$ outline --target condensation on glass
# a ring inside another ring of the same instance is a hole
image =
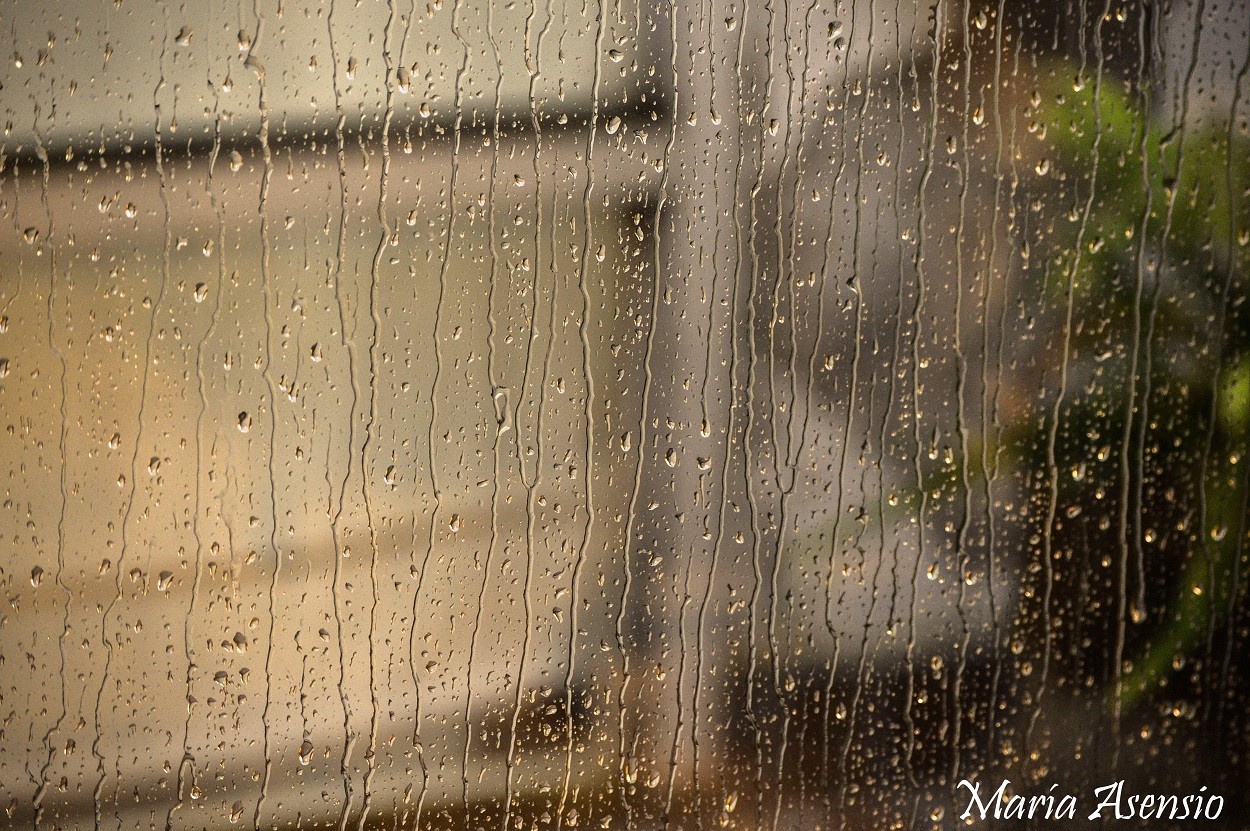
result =
[[[1247,808],[1247,506],[1250,494],[1250,13],[1243,2],[709,2],[464,0],[18,3],[0,9],[0,588],[0,809],[9,828],[851,829],[959,827],[976,784],[991,811],[1025,811],[1023,797],[1072,794],[1083,822],[1101,786],[1124,779],[1124,794],[1201,795],[1212,827],[1236,827]]]

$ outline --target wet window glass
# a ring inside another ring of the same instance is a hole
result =
[[[620,0],[253,0],[248,3],[15,1],[0,14],[0,824],[35,829],[887,829],[1126,821],[1129,827],[1239,827],[1247,810],[1250,419],[1250,8],[1238,0],[1183,2]]]

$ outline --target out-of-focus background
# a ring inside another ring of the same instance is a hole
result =
[[[964,778],[1023,794],[1073,793],[1092,811],[1092,788],[1124,778],[1127,792],[1224,796],[1218,827],[1243,827],[1250,774],[1246,598],[1250,417],[1250,8],[1240,0],[1152,3],[947,2],[606,2],[474,0],[206,3],[89,0],[72,5],[17,1],[0,10],[0,588],[0,825],[39,828],[947,829],[962,824]]]

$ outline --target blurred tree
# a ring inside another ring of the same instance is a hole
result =
[[[1250,238],[1246,197],[1250,182],[1250,140],[1236,110],[1247,67],[1241,66],[1228,122],[1164,127],[1151,114],[1149,87],[1116,83],[1100,70],[1073,73],[1071,64],[1052,68],[1036,91],[1029,127],[1040,147],[1024,197],[1034,207],[1044,203],[1049,226],[1042,250],[1030,251],[1028,271],[1039,283],[1051,325],[1047,366],[1064,364],[1071,387],[1057,391],[1056,424],[1032,422],[1010,425],[1030,467],[1054,479],[1054,497],[1035,502],[1054,536],[1053,552],[1081,549],[1112,565],[1104,594],[1095,579],[1087,595],[1058,611],[1069,627],[1044,635],[1059,654],[1065,641],[1087,666],[1106,667],[1107,698],[1114,714],[1132,710],[1166,686],[1213,701],[1227,684],[1238,635],[1230,618],[1240,597],[1248,490],[1245,458],[1250,416],[1250,310],[1244,305]],[[1111,638],[1078,643],[1103,628]],[[1057,442],[1036,433],[1054,429]],[[1096,508],[1079,519],[1080,506]]]

